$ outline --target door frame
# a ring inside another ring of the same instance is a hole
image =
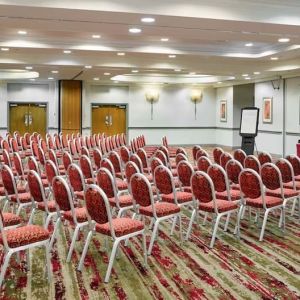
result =
[[[31,104],[38,105],[45,105],[46,107],[46,133],[48,133],[49,118],[48,107],[48,102],[44,102],[42,101],[38,102],[34,102],[26,101],[27,102],[19,101],[8,101],[7,104],[7,128],[9,133],[10,131],[10,106],[11,104],[22,105],[27,105]]]
[[[129,112],[129,103],[114,103],[100,102],[102,103],[96,102],[91,102],[90,109],[90,133],[92,136],[92,112],[93,106],[125,106],[126,108],[126,130],[125,135],[126,133],[126,137],[128,140],[128,130]]]

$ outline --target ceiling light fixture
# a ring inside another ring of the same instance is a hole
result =
[[[51,77],[48,77],[48,80],[53,80],[55,78]]]
[[[223,83],[220,81],[216,83],[221,84]]]
[[[97,39],[101,38],[101,35],[95,34],[94,35],[93,33],[92,38]]]
[[[125,56],[125,53],[123,52],[118,52],[117,55],[120,56]]]
[[[244,77],[248,77],[250,75],[246,74],[241,75]]]
[[[100,78],[97,77],[93,78],[93,80],[98,81],[99,79]]]
[[[252,78],[248,77],[245,77],[245,80],[250,80]]]
[[[162,43],[163,42],[165,42],[169,41],[169,38],[161,38]]]
[[[136,70],[133,70],[130,72],[134,73],[138,73],[140,71]]]
[[[252,74],[256,75],[260,75],[262,73],[258,72],[255,72]]]
[[[196,75],[196,73],[194,72],[190,72],[189,75]]]
[[[20,35],[26,35],[27,33],[27,31],[21,30],[19,30],[18,33]]]
[[[246,43],[245,46],[248,47],[252,47],[253,45],[253,43]]]
[[[52,70],[51,73],[56,74],[60,72],[56,70]]]
[[[280,38],[279,37],[278,42],[282,43],[286,43],[290,41],[290,39],[288,38]]]
[[[31,78],[30,81],[35,81],[35,78]]]
[[[64,50],[63,53],[68,54],[72,53],[71,52],[71,50]]]
[[[278,60],[278,57],[271,57],[270,59],[274,61]]]
[[[111,75],[111,73],[107,72],[105,72],[104,75],[107,76]]]
[[[181,72],[181,69],[174,69],[175,72]]]
[[[91,69],[93,67],[90,65],[86,65],[85,68],[87,69]]]
[[[176,58],[176,55],[168,55],[169,58]]]
[[[26,66],[25,69],[28,70],[32,70],[34,68],[31,66]]]
[[[130,28],[129,31],[131,33],[138,34],[136,33],[141,33],[142,30],[139,28]]]
[[[10,49],[6,47],[2,47],[1,50],[2,51],[9,51]]]
[[[155,22],[155,19],[152,17],[145,17],[141,19],[142,22],[147,23],[151,23]]]

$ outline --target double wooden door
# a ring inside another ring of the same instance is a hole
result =
[[[102,133],[106,133],[106,135],[113,135],[122,133],[126,133],[126,105],[96,105],[92,104],[92,134]]]
[[[9,108],[9,130],[11,134],[15,131],[17,131],[22,135],[27,132],[31,133],[36,132],[40,133],[43,136],[45,136],[47,128],[47,105],[45,104],[28,103],[24,104],[10,103]]]

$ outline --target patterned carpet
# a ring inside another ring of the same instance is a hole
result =
[[[228,232],[223,232],[221,224],[215,245],[213,249],[208,248],[211,235],[211,223],[209,219],[206,225],[194,225],[190,241],[180,244],[177,231],[170,237],[171,224],[167,222],[162,223],[158,241],[154,245],[152,255],[148,257],[148,268],[144,268],[140,239],[132,239],[128,247],[122,246],[119,257],[115,262],[111,278],[108,284],[103,283],[108,261],[108,257],[104,248],[104,241],[103,236],[95,235],[88,252],[82,272],[75,271],[83,248],[84,233],[81,233],[80,239],[76,244],[75,252],[70,263],[66,263],[67,252],[70,242],[73,229],[69,226],[61,226],[58,239],[54,246],[52,254],[52,263],[53,277],[50,283],[44,278],[45,266],[45,260],[44,249],[36,249],[31,251],[31,269],[26,273],[27,267],[24,255],[22,255],[20,264],[13,258],[0,294],[0,299],[133,299],[270,299],[300,299],[300,240],[299,219],[288,215],[285,236],[278,227],[278,217],[271,214],[266,228],[265,237],[262,243],[258,242],[259,229],[253,219],[249,226],[248,213],[242,223],[240,242],[232,235],[236,217],[232,217]],[[183,228],[185,233],[189,221],[190,211],[185,211],[186,215],[183,219]],[[41,223],[42,215],[37,215],[34,223]],[[149,244],[151,232],[147,230],[147,245]],[[202,224],[203,217],[199,217],[199,224]]]

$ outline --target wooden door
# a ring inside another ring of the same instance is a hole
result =
[[[32,103],[20,104],[16,104],[11,103],[9,109],[9,130],[11,134],[15,131],[18,131],[22,135],[27,132],[31,133],[36,132],[40,133],[44,137],[46,133],[47,127],[47,106],[44,104],[36,104]]]
[[[112,105],[100,106],[92,105],[92,134],[99,133],[106,133],[106,135],[113,135],[121,133],[126,133],[126,105]]]

